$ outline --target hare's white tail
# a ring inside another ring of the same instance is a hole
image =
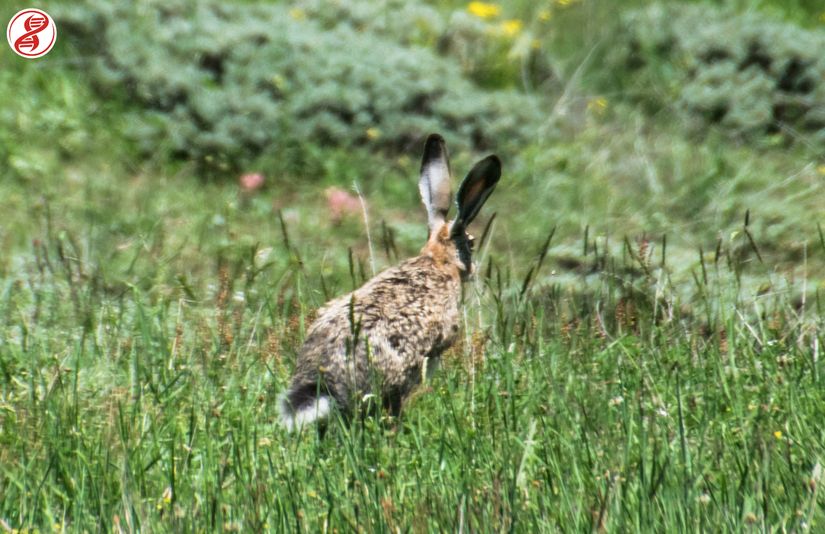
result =
[[[296,431],[309,424],[326,419],[330,415],[331,405],[331,400],[328,394],[317,392],[316,385],[312,385],[312,394],[308,395],[304,388],[293,388],[282,396],[280,404],[280,422],[289,431]]]

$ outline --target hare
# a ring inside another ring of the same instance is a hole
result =
[[[439,134],[431,134],[426,140],[420,173],[419,189],[428,217],[428,239],[420,254],[382,272],[351,293],[331,301],[319,310],[317,319],[310,326],[287,391],[281,399],[281,422],[289,431],[316,421],[326,420],[334,406],[346,417],[352,414],[357,399],[370,395],[394,416],[399,414],[402,403],[424,378],[428,370],[457,338],[462,284],[472,272],[473,237],[467,233],[467,228],[497,185],[501,174],[501,163],[497,156],[491,155],[477,162],[461,184],[457,197],[458,215],[450,222],[447,218],[452,198],[450,165],[444,140]]]

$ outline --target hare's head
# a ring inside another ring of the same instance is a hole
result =
[[[422,252],[432,256],[442,263],[449,263],[457,266],[463,279],[469,276],[472,270],[473,237],[467,232],[467,228],[495,188],[501,174],[501,162],[497,156],[491,155],[477,162],[462,182],[457,195],[457,214],[453,220],[446,220],[452,201],[451,176],[449,160],[444,140],[439,134],[431,134],[427,139],[422,160],[419,187],[423,202],[428,214],[429,239]]]

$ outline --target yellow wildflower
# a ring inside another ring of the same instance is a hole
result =
[[[287,83],[285,78],[279,74],[274,74],[271,80],[272,84],[280,91],[283,91],[286,87]]]
[[[825,176],[825,164],[821,164],[816,169],[819,174]]]
[[[777,440],[781,440],[783,436],[782,432],[778,430],[774,432],[774,436]]]
[[[600,96],[589,101],[587,107],[589,111],[599,114],[605,112],[608,107],[608,100],[604,97]]]
[[[171,503],[173,495],[171,487],[167,486],[162,493],[161,498],[157,501],[156,506],[157,510],[161,511]]]
[[[381,137],[382,134],[381,130],[375,127],[371,127],[366,129],[366,135],[369,140],[375,140]]]
[[[549,21],[552,17],[552,12],[548,9],[544,9],[538,12],[538,19],[543,22],[545,22]]]
[[[467,11],[474,16],[484,19],[492,18],[497,16],[500,14],[501,10],[500,6],[491,3],[476,1],[468,3]]]
[[[294,8],[290,9],[289,12],[290,17],[297,21],[306,20],[306,14],[304,10],[295,6]]]
[[[501,26],[502,31],[505,36],[509,37],[513,37],[518,34],[521,30],[523,26],[522,20],[515,19],[511,19],[503,22]]]

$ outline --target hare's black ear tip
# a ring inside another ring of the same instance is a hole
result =
[[[428,145],[432,143],[444,143],[444,139],[440,134],[436,133],[430,133],[427,137],[426,144]]]
[[[443,137],[436,133],[428,135],[424,149],[424,160],[426,161],[443,158],[446,152],[446,145]]]
[[[501,159],[495,154],[491,154],[483,160],[489,170],[494,182],[498,181],[501,175],[502,165]]]

